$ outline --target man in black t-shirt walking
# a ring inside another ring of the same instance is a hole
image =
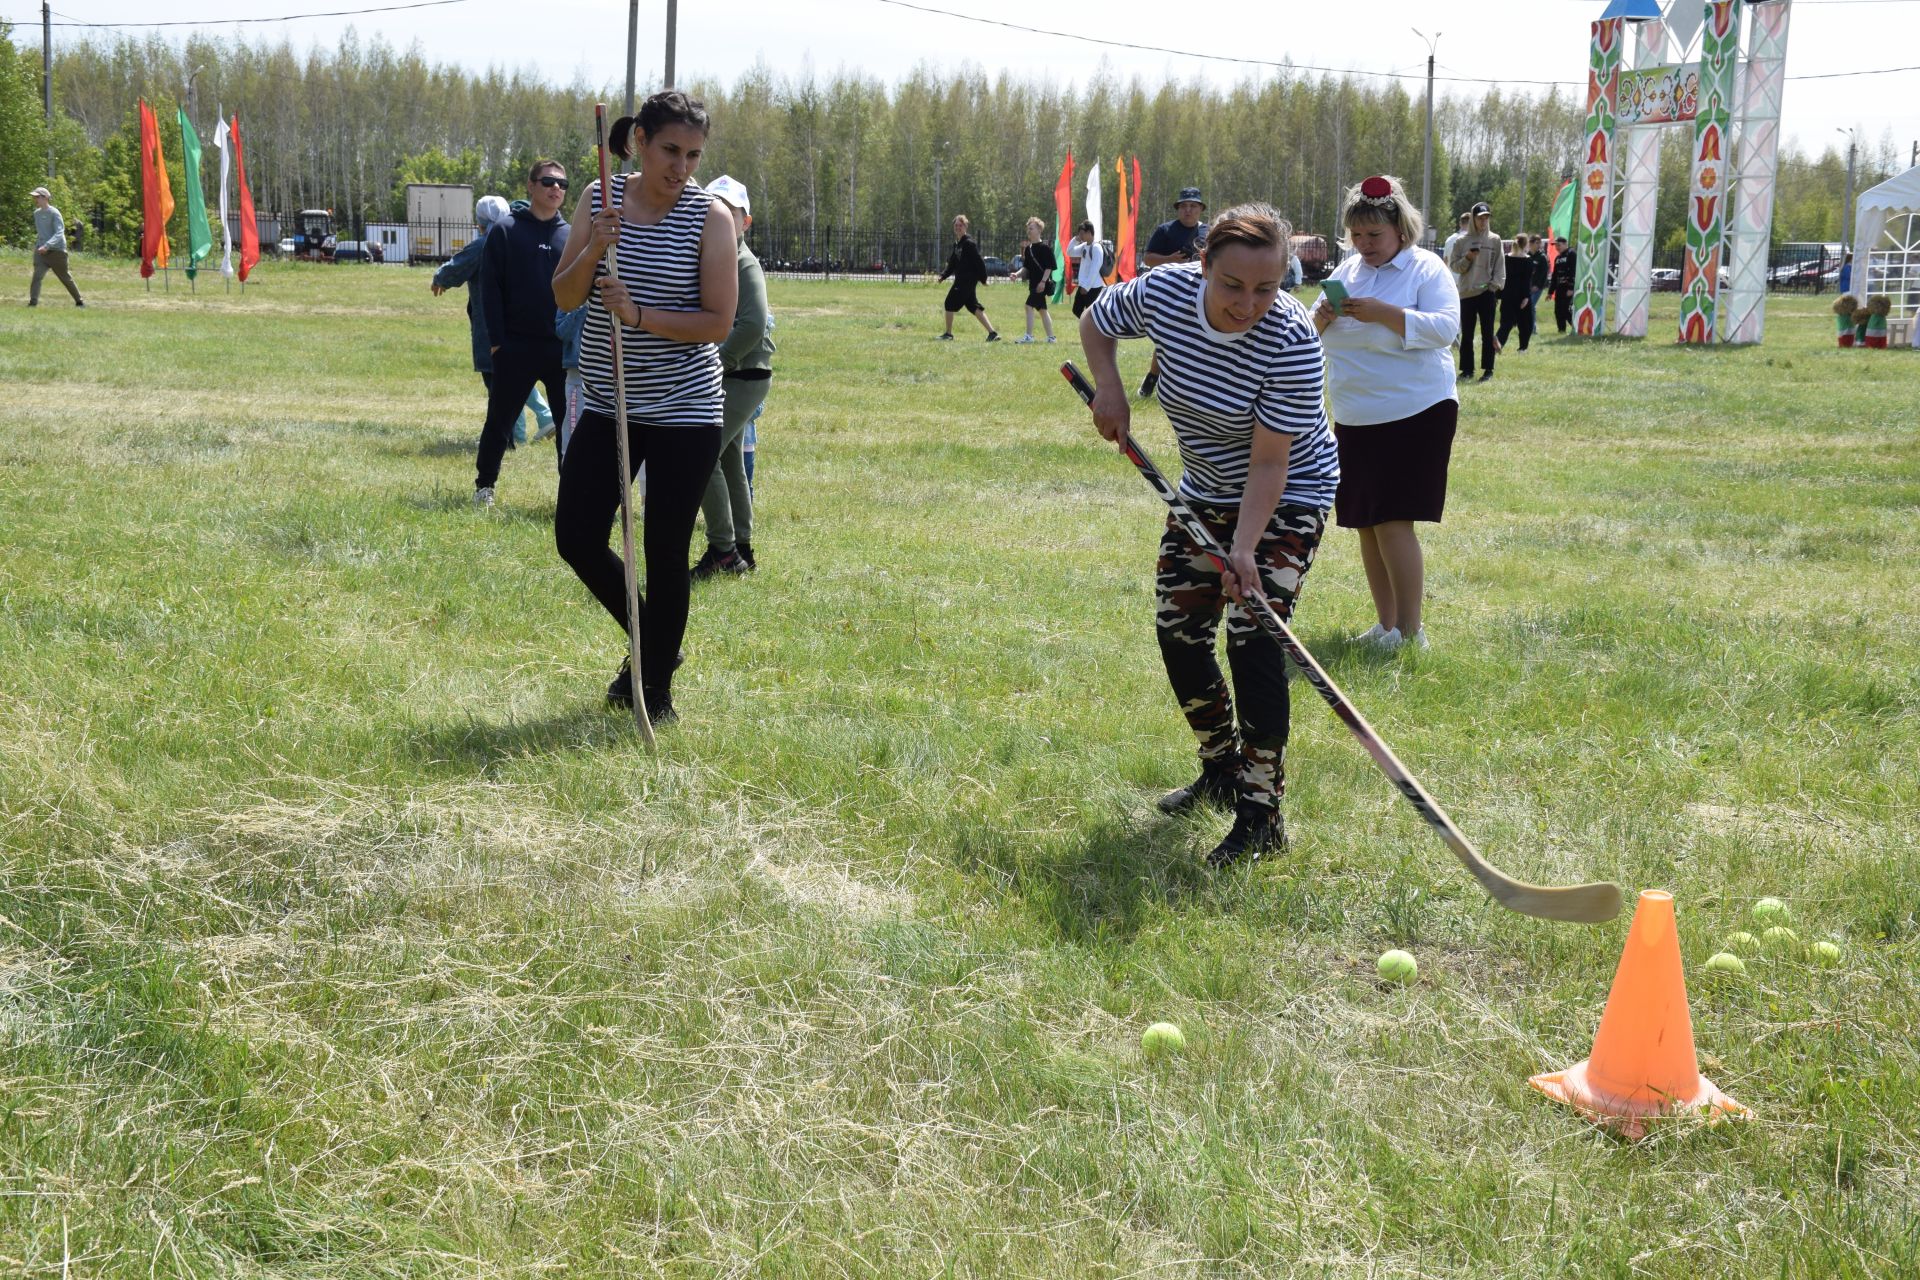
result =
[[[1187,187],[1180,190],[1175,203],[1176,218],[1158,225],[1150,237],[1143,258],[1148,269],[1167,263],[1196,260],[1204,246],[1205,225],[1201,220],[1206,208],[1200,188]],[[1156,352],[1138,391],[1138,397],[1145,399],[1153,394],[1159,378]]]

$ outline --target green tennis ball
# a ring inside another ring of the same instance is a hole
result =
[[[1411,982],[1417,978],[1418,966],[1415,957],[1406,951],[1399,949],[1392,949],[1382,954],[1377,961],[1376,968],[1379,975],[1383,980],[1402,983]]]
[[[1759,939],[1750,932],[1740,931],[1730,935],[1727,940],[1728,947],[1736,951],[1752,954],[1760,949]]]
[[[1722,973],[1735,976],[1745,975],[1746,969],[1745,964],[1739,956],[1723,951],[1713,955],[1706,961],[1706,968],[1709,972]]]
[[[1838,964],[1841,960],[1843,955],[1841,947],[1832,941],[1823,940],[1815,943],[1811,948],[1812,954],[1816,961],[1824,965]]]
[[[1789,911],[1787,906],[1780,898],[1768,896],[1758,900],[1752,908],[1752,914],[1755,920],[1762,923],[1783,924],[1789,917]]]
[[[1158,1057],[1176,1054],[1184,1049],[1185,1041],[1183,1033],[1178,1026],[1167,1022],[1158,1022],[1149,1026],[1142,1034],[1141,1040],[1143,1051],[1150,1056]]]
[[[1762,939],[1767,948],[1796,946],[1799,941],[1796,933],[1791,929],[1783,925],[1776,925],[1765,930],[1762,935]]]

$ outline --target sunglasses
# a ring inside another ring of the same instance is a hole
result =
[[[536,179],[540,186],[551,188],[557,187],[562,190],[567,190],[569,186],[568,178],[546,175]]]

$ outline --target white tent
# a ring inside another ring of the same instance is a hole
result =
[[[1854,264],[1851,281],[1853,294],[1863,300],[1874,294],[1887,294],[1893,306],[1889,314],[1890,338],[1904,330],[1905,341],[1920,348],[1920,166],[1916,166],[1860,194],[1856,204],[1856,222],[1853,240]]]

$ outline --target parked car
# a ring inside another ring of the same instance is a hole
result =
[[[278,253],[283,256],[292,256],[296,250],[296,245],[294,240],[290,238],[280,239],[275,247]]]
[[[1004,258],[989,255],[982,258],[989,280],[1004,279],[1009,275],[1010,265]]]
[[[382,258],[381,246],[358,240],[338,241],[334,247],[333,258],[334,262],[379,262]]]
[[[1667,268],[1656,268],[1651,271],[1651,289],[1656,292],[1669,291],[1680,291],[1682,282],[1682,273],[1679,269]]]

